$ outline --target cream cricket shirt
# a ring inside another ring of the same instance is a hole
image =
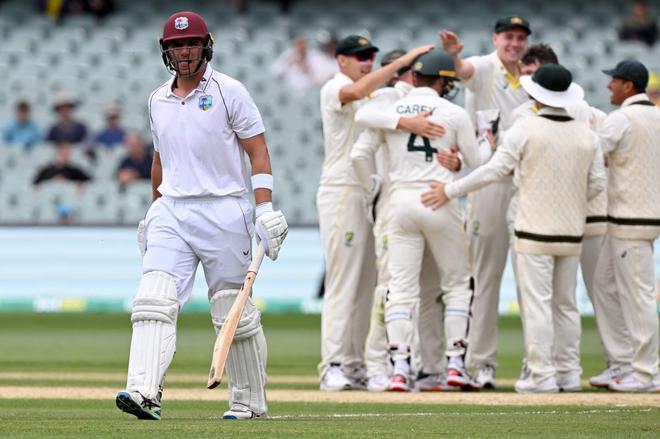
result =
[[[414,116],[425,111],[434,110],[428,118],[445,126],[445,136],[431,140],[400,130],[381,130],[384,142],[372,139],[370,143],[357,142],[354,147],[353,157],[370,157],[383,142],[387,144],[390,161],[389,165],[392,188],[422,184],[426,187],[429,181],[451,182],[455,174],[439,164],[434,155],[441,150],[449,150],[450,146],[456,145],[470,167],[476,168],[483,162],[479,154],[473,127],[467,114],[464,109],[440,97],[436,91],[427,87],[420,87],[414,89],[403,98],[387,107],[387,110],[398,118],[404,116]]]
[[[241,196],[247,192],[249,174],[246,167],[244,150],[239,141],[263,133],[264,127],[260,114],[250,95],[240,82],[224,74],[215,71],[207,65],[203,78],[196,89],[183,99],[172,94],[173,77],[151,94],[148,104],[151,128],[155,150],[160,154],[163,171],[163,181],[158,189],[161,194],[177,198],[196,197],[218,197],[230,195]]]
[[[465,107],[471,117],[472,123],[476,125],[478,111],[497,109],[500,115],[499,129],[504,131],[510,128],[513,123],[513,110],[529,99],[526,93],[520,85],[519,81],[506,70],[495,51],[488,55],[470,57],[466,59],[474,66],[474,74],[469,79],[460,81],[466,89]]]
[[[353,171],[350,158],[351,149],[361,130],[355,122],[355,113],[364,101],[355,101],[342,105],[339,96],[341,88],[354,82],[347,76],[339,72],[323,86],[320,92],[320,106],[323,126],[324,144],[325,155],[320,180],[320,185],[341,185],[358,186],[359,182]]]

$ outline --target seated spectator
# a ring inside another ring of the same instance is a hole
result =
[[[125,137],[125,142],[128,150],[128,154],[121,162],[117,171],[117,180],[122,188],[134,181],[139,180],[147,180],[151,178],[152,155],[142,139],[137,133],[128,133]]]
[[[632,6],[631,14],[624,22],[619,30],[619,36],[620,40],[629,41],[641,41],[649,46],[653,46],[658,36],[658,27],[656,19],[651,15],[646,0],[635,0]]]
[[[57,114],[58,119],[54,125],[50,127],[46,140],[55,143],[63,141],[69,142],[74,144],[83,142],[87,136],[87,128],[83,123],[78,121],[73,118],[73,112],[78,103],[76,100],[66,93],[59,93],[54,100],[54,110]]]
[[[53,180],[63,180],[81,184],[92,179],[84,170],[71,163],[72,147],[71,143],[66,141],[60,141],[56,143],[56,154],[54,162],[47,165],[40,169],[34,179],[33,183],[36,187],[43,182]]]
[[[320,87],[328,78],[325,69],[326,64],[323,55],[316,50],[309,48],[306,37],[299,35],[292,39],[293,47],[282,53],[273,63],[271,67],[271,73],[277,78],[284,78],[290,89],[300,94],[304,94],[310,86]]]
[[[26,101],[19,101],[16,106],[16,115],[15,119],[8,121],[4,127],[3,136],[5,142],[22,147],[24,149],[29,149],[41,140],[41,136],[39,128],[35,122],[31,119],[30,110],[30,104]]]
[[[107,124],[103,130],[96,135],[95,143],[103,146],[109,149],[123,143],[125,135],[125,131],[121,126],[120,121],[121,111],[119,106],[114,103],[107,107],[105,112]]]

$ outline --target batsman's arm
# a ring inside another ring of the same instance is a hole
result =
[[[271,180],[270,189],[266,187],[256,187],[254,190],[255,201],[256,205],[272,202],[272,172],[268,149],[266,144],[265,135],[263,133],[244,139],[239,140],[245,150],[250,160],[253,176],[262,175],[270,176]]]
[[[152,162],[151,173],[152,197],[152,202],[162,196],[158,190],[158,188],[162,182],[162,166],[159,152],[154,151]]]

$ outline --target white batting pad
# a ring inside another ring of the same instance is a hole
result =
[[[447,346],[446,356],[451,356],[464,355],[467,344],[469,316],[469,307],[472,293],[471,289],[461,291],[452,291],[444,294],[442,298],[445,305],[445,330]]]
[[[263,241],[263,245],[267,256],[272,260],[276,260],[283,242],[288,233],[288,225],[281,211],[266,212],[259,216],[256,221],[257,243]]]
[[[267,350],[265,338],[260,320],[260,313],[256,308],[251,298],[249,297],[240,319],[228,356],[226,367],[230,392],[229,405],[237,403],[247,406],[257,415],[262,415],[266,413],[267,407],[265,391]],[[222,290],[215,293],[211,298],[211,313],[214,326],[219,331],[238,294],[239,290]]]
[[[171,276],[163,272],[150,272],[143,275],[133,306],[132,316],[133,330],[129,363],[127,386],[127,391],[137,391],[148,399],[154,400],[158,399],[166,372],[173,358],[176,348],[176,323],[179,309],[177,292],[174,280]]]

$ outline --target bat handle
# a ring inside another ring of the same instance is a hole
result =
[[[262,244],[261,243],[257,246],[257,250],[256,252],[253,256],[252,261],[248,269],[248,272],[252,272],[256,274],[257,273],[265,255],[265,250]]]

